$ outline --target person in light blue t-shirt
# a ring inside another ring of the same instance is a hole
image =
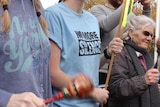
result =
[[[53,87],[53,94],[55,94],[64,86],[71,80],[71,78],[81,73],[87,75],[92,81],[95,87],[91,93],[90,92],[88,98],[66,99],[61,100],[53,102],[55,107],[97,107],[100,105],[97,103],[107,103],[108,93],[107,89],[98,88],[99,79],[98,74],[99,67],[100,67],[105,63],[107,59],[106,60],[103,54],[101,57],[101,44],[99,28],[98,22],[96,18],[90,13],[84,10],[83,9],[84,0],[65,0],[46,9],[45,12],[45,18],[48,23],[48,28],[50,33],[49,37],[52,49],[51,54],[50,66],[51,76],[51,80]],[[110,55],[112,52],[116,54],[120,52],[123,47],[123,41],[118,38],[114,38],[105,52],[105,56]]]

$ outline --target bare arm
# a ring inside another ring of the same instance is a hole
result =
[[[71,80],[71,77],[70,77],[66,74],[60,69],[60,59],[61,53],[59,47],[52,41],[50,41],[51,45],[51,51],[50,66],[51,78],[51,82],[53,86],[60,89],[64,86],[68,84],[67,83]]]

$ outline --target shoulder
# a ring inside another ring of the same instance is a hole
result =
[[[57,18],[62,17],[65,11],[64,12],[65,8],[63,5],[64,4],[59,3],[54,5],[53,5],[45,9],[44,15],[45,13],[45,18],[52,18],[50,19],[55,18],[53,19]]]
[[[97,21],[96,17],[92,14],[89,12],[85,10],[83,10],[85,17],[88,17],[86,18],[91,20],[92,19]]]
[[[85,20],[93,26],[98,28],[96,29],[99,29],[99,24],[97,19],[94,15],[89,12],[86,12],[85,16]]]
[[[66,12],[67,9],[68,11],[68,7],[62,2],[60,3],[58,3],[51,6],[45,9],[45,12],[48,12],[56,14]]]
[[[61,9],[60,8],[59,4],[54,4],[56,5],[53,5],[45,9],[45,14],[46,12],[49,13],[59,13],[57,12]]]
[[[91,11],[95,11],[104,10],[106,7],[104,5],[94,5],[91,9],[90,11],[93,12]]]
[[[100,9],[106,7],[103,5],[95,5],[90,9]]]

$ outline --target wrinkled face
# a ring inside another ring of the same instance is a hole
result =
[[[143,28],[138,29],[135,31],[129,31],[129,34],[131,38],[138,46],[142,48],[147,49],[149,44],[152,42],[153,32],[154,34],[154,28],[151,26],[149,25],[147,26],[142,29]]]
[[[123,0],[108,0],[110,4],[111,4],[116,8],[118,8],[123,2]]]

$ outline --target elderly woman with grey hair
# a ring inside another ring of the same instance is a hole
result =
[[[151,57],[148,51],[147,50],[149,44],[151,43],[154,32],[155,24],[153,20],[143,15],[138,16],[132,15],[130,19],[127,21],[127,25],[125,29],[122,31],[124,31],[121,37],[124,41],[124,48],[121,53],[115,56],[115,58],[113,66],[109,83],[109,87],[110,97],[108,103],[108,107],[160,107],[160,97],[157,84],[158,80],[158,70],[153,68],[153,62]]]

